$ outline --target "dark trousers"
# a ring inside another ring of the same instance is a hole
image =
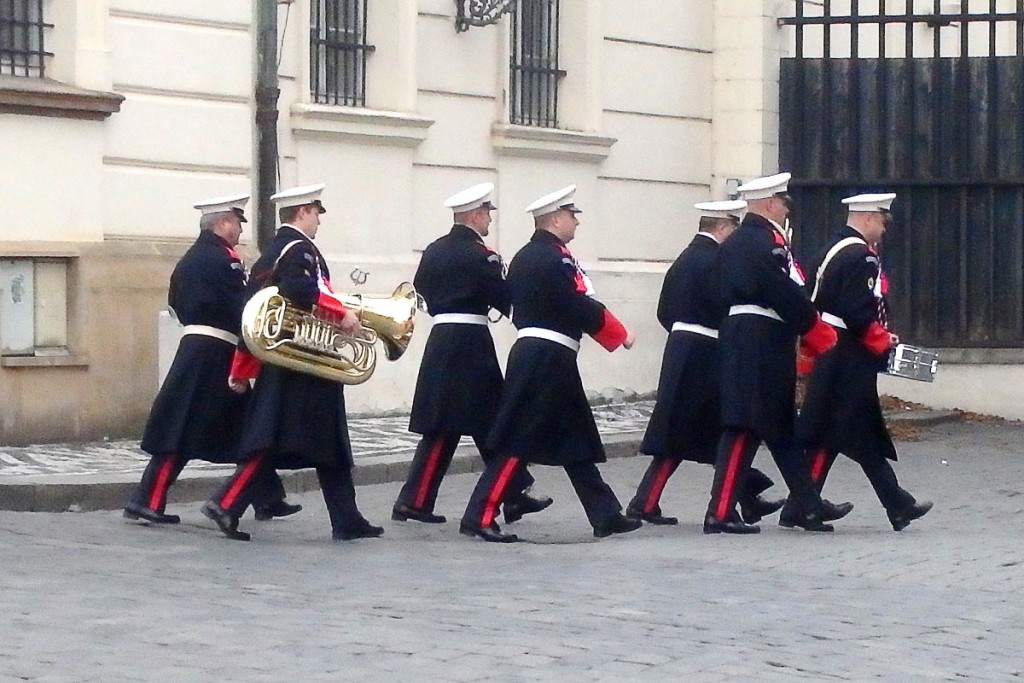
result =
[[[707,514],[719,521],[727,521],[734,513],[736,503],[740,492],[746,489],[753,458],[762,441],[759,435],[751,431],[727,429],[722,434],[716,460],[714,481]],[[816,513],[821,508],[821,498],[811,481],[800,450],[790,441],[772,441],[765,442],[789,489],[791,499],[803,513]]]
[[[900,487],[895,472],[888,459],[880,458],[866,463],[859,463],[880,502],[890,516],[900,512],[916,503],[916,499],[908,492]],[[838,455],[837,452],[823,449],[808,452],[809,475],[818,492],[822,491],[828,475]]]
[[[652,459],[628,508],[646,515],[660,514],[660,498],[668,480],[676,470],[681,462],[678,458],[663,457],[659,456]],[[773,480],[758,469],[751,467],[744,487],[737,495],[737,499],[744,504],[751,504],[755,498],[773,485]]]
[[[443,433],[423,436],[414,455],[406,481],[396,501],[418,511],[433,512],[440,486],[449,467],[462,435],[451,433]],[[534,484],[534,480],[525,467],[516,468],[506,494],[507,501],[521,496]],[[494,452],[486,448],[484,437],[474,436],[473,439],[485,464],[490,464],[495,458]]]
[[[496,458],[487,464],[471,496],[462,520],[467,525],[482,528],[489,527],[494,520],[499,506],[503,501],[510,484],[514,479],[516,470],[525,466],[517,457],[505,456]],[[623,509],[614,493],[601,476],[596,464],[588,463],[567,464],[564,468],[592,526],[597,528]]]
[[[334,532],[354,529],[364,522],[356,504],[355,489],[349,467],[319,467],[315,469]],[[258,454],[249,461],[239,465],[235,472],[213,493],[209,500],[226,511],[235,518],[240,518],[250,504],[255,504],[255,495],[262,487],[260,482],[266,482],[267,472],[274,472],[265,454]]]
[[[160,512],[165,510],[169,488],[174,484],[189,460],[172,454],[153,455],[144,472],[140,482],[131,495],[129,502]],[[276,471],[269,467],[262,475],[258,481],[254,483],[253,498],[254,507],[266,506],[285,499],[286,493],[282,482]]]

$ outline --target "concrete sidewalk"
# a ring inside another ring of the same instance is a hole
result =
[[[125,440],[78,444],[50,444],[19,447],[0,447],[0,510],[52,512],[116,509],[121,507],[140,478],[150,456],[138,449],[138,442]],[[349,423],[356,465],[354,477],[358,485],[404,481],[420,436],[408,432],[408,416],[352,417]],[[594,405],[594,414],[609,458],[635,456],[655,402],[651,400]],[[170,492],[170,502],[187,502],[203,500],[220,480],[233,470],[234,466],[192,461]],[[946,411],[913,410],[889,413],[889,421],[913,424],[933,424],[958,419],[957,413]],[[448,471],[453,474],[480,471],[483,465],[471,440],[464,438]],[[280,472],[290,492],[317,490],[319,486],[314,470]]]

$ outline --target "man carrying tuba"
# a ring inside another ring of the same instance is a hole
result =
[[[251,485],[265,468],[286,469],[315,468],[332,525],[332,536],[336,541],[381,536],[384,528],[370,524],[358,511],[351,471],[353,465],[342,384],[276,365],[262,365],[241,346],[236,353],[228,381],[234,390],[243,391],[250,378],[255,380],[239,448],[241,464],[234,473],[205,503],[202,510],[229,538],[248,541],[249,535],[237,529],[238,519],[250,501]],[[330,275],[325,259],[313,242],[320,224],[320,215],[326,211],[320,199],[324,184],[285,190],[271,197],[279,209],[281,228],[253,267],[250,282],[250,295],[263,287],[277,286],[281,295],[300,310],[311,311],[316,307],[318,316],[335,318],[343,334],[354,334],[361,328],[357,316],[343,305],[331,288]]]

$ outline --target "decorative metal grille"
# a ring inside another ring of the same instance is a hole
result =
[[[367,0],[312,0],[310,44],[311,56],[311,89],[313,100],[318,103],[347,106],[364,106],[366,93],[366,56],[376,48],[366,42],[367,30]]]
[[[558,80],[567,73],[559,68],[558,57],[559,27],[559,0],[518,0],[515,11],[511,13],[512,21],[510,71],[511,90],[510,107],[510,121],[515,124],[544,127],[556,127],[558,123]]]
[[[471,26],[485,26],[497,23],[503,15],[513,9],[514,0],[455,0],[456,8],[456,31],[461,32],[467,31]]]
[[[41,77],[45,75],[46,58],[54,55],[45,51],[44,42],[45,32],[53,26],[44,21],[44,0],[0,0],[0,74],[33,77]]]

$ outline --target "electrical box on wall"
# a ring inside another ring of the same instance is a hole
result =
[[[34,355],[34,303],[35,299],[34,284],[34,262],[30,259],[2,259],[0,263],[0,352],[4,355]]]

